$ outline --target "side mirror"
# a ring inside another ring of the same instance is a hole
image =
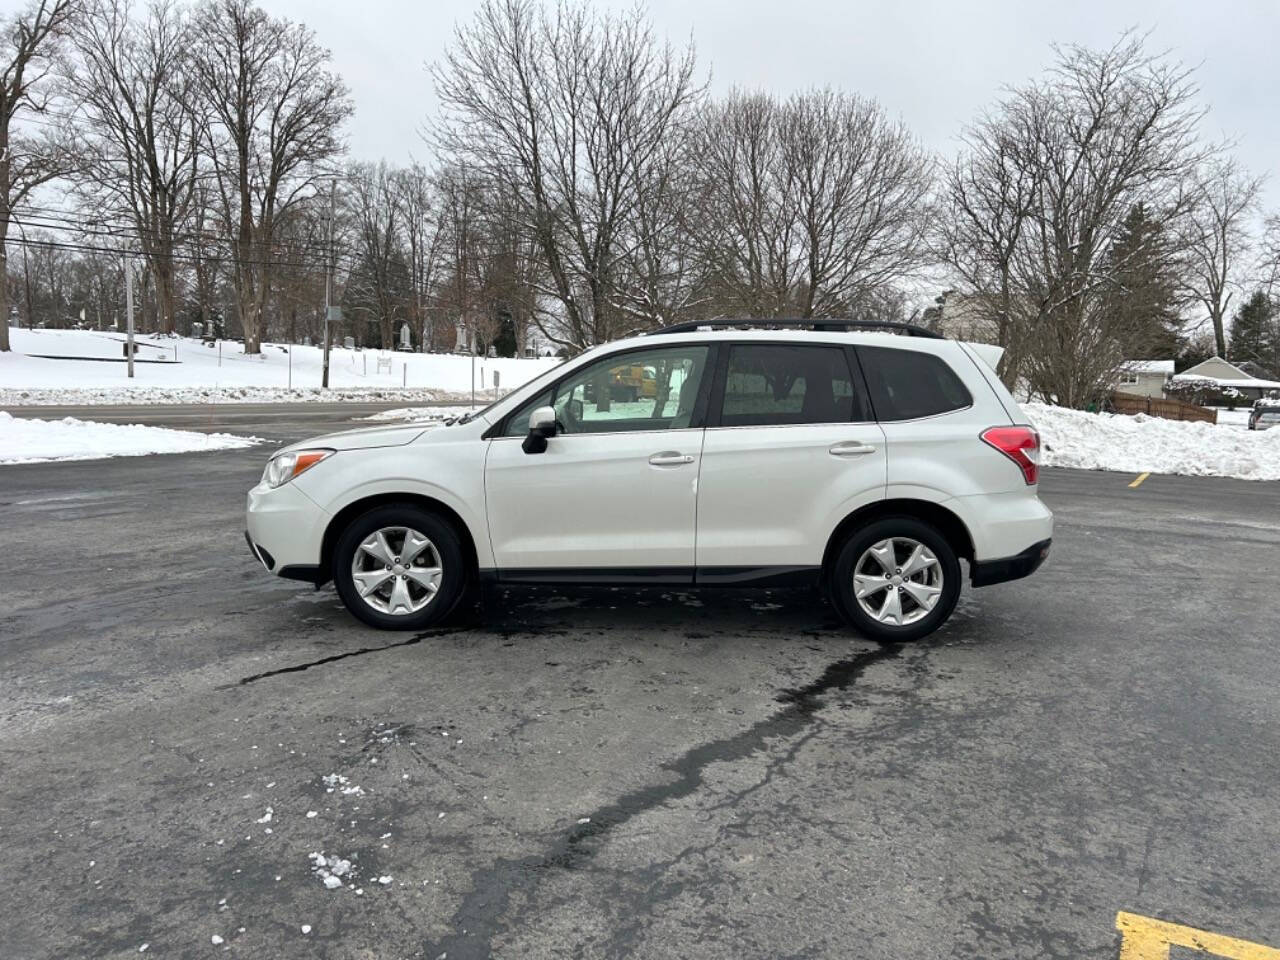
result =
[[[529,431],[522,444],[522,450],[527,454],[539,454],[546,451],[548,438],[555,436],[557,431],[555,410],[550,406],[536,407],[529,418]]]

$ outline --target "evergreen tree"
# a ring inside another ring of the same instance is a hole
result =
[[[1165,359],[1178,355],[1181,344],[1180,325],[1172,254],[1163,224],[1153,217],[1145,204],[1139,203],[1130,208],[1104,260],[1113,286],[1108,298],[1114,321],[1113,328],[1122,332],[1126,352],[1131,359]]]
[[[1233,362],[1251,361],[1265,368],[1273,374],[1280,372],[1277,368],[1280,364],[1280,306],[1262,290],[1257,290],[1237,311],[1231,325],[1230,358]]]

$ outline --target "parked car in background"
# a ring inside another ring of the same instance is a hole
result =
[[[1265,430],[1280,425],[1280,402],[1272,404],[1258,404],[1251,410],[1248,422],[1248,430]]]
[[[946,621],[960,597],[963,560],[973,587],[1023,578],[1038,568],[1049,551],[1054,521],[1037,495],[1040,436],[994,373],[999,348],[962,343],[913,326],[821,320],[788,323],[753,321],[679,325],[595,348],[532,381],[489,407],[431,430],[420,424],[345,432],[294,444],[276,453],[248,497],[247,538],[262,566],[276,575],[322,584],[331,580],[351,613],[377,628],[418,629],[442,621],[477,583],[655,585],[670,587],[821,586],[840,615],[864,635],[889,642],[921,638]],[[613,401],[612,385],[627,389],[627,402]]]

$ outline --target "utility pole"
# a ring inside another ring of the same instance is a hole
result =
[[[330,345],[330,336],[329,321],[331,298],[331,280],[333,253],[333,243],[336,190],[336,178],[331,181],[330,203],[328,223],[328,236],[326,253],[324,334],[322,388],[327,389],[329,385]]]
[[[129,379],[134,377],[134,315],[132,273],[131,263],[127,255],[124,264],[126,283],[127,340],[126,350],[128,374]]]

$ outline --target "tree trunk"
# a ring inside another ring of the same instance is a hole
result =
[[[157,319],[159,332],[166,335],[175,333],[176,328],[175,318],[176,298],[174,268],[169,260],[155,265],[156,287]]]
[[[0,221],[0,352],[10,352],[9,325],[9,317],[7,259],[7,251],[5,243],[5,235],[7,231],[7,217],[5,221]]]

